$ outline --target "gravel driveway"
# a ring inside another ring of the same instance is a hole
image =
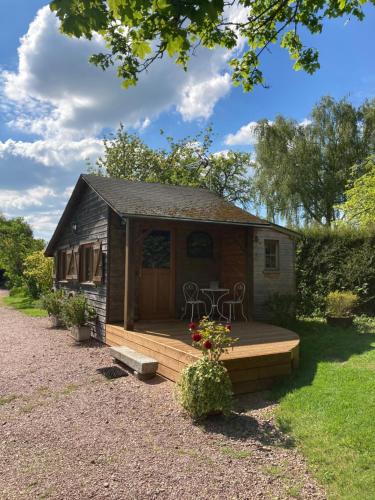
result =
[[[202,425],[194,425],[182,413],[173,398],[173,384],[158,377],[149,383],[140,382],[131,375],[109,381],[96,370],[113,365],[107,349],[94,341],[77,346],[64,330],[50,329],[46,318],[30,318],[7,307],[0,307],[0,499],[42,498],[69,499],[103,498],[120,499],[244,499],[325,498],[322,491],[307,472],[305,462],[286,437],[279,434],[272,422],[272,406],[259,396],[249,396],[238,400],[236,413],[227,421],[216,417]]]

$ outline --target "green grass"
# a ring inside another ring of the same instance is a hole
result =
[[[375,499],[375,319],[358,318],[354,326],[348,329],[329,327],[323,320],[311,319],[297,322],[293,329],[301,336],[301,351],[300,368],[293,376],[273,391],[278,400],[280,404],[276,412],[276,418],[281,428],[292,436],[306,457],[317,478],[326,489],[331,499]]]
[[[252,453],[251,451],[247,450],[238,450],[232,447],[226,446],[222,446],[221,448],[221,452],[226,455],[233,459],[245,459],[251,457]]]
[[[0,298],[1,302],[6,305],[14,308],[29,316],[36,317],[44,317],[48,316],[47,311],[42,308],[39,300],[34,300],[24,293],[18,293],[20,294],[10,295]]]

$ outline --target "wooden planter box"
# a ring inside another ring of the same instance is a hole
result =
[[[78,342],[84,341],[90,339],[91,335],[91,328],[88,326],[74,326],[70,328],[70,335]]]
[[[326,319],[328,324],[332,326],[337,326],[346,328],[351,326],[353,324],[354,316],[346,317],[342,317],[328,316],[327,314]]]

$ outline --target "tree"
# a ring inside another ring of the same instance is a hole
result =
[[[155,182],[177,185],[186,185],[206,188],[218,194],[229,201],[246,206],[249,200],[250,187],[249,174],[249,169],[251,165],[251,158],[249,154],[240,152],[229,151],[213,154],[209,151],[212,144],[211,133],[211,127],[193,137],[189,136],[179,140],[175,140],[171,137],[165,137],[169,146],[165,149],[153,149],[144,143],[139,136],[126,132],[121,124],[116,134],[104,140],[104,156],[99,158],[96,163],[96,167],[89,167],[92,172],[104,175],[136,181]]]
[[[350,224],[361,227],[375,226],[375,156],[367,158],[364,164],[363,169],[365,173],[358,178],[356,178],[348,184],[348,188],[345,193],[346,197],[346,201],[337,207],[343,214],[343,220]],[[356,172],[358,168],[354,167],[354,172]]]
[[[42,240],[34,239],[32,230],[28,224],[21,218],[7,219],[0,214],[0,268],[5,270],[5,274],[11,287],[21,285],[23,280],[24,263],[26,256],[33,252],[44,248],[44,243]]]
[[[374,151],[375,123],[375,99],[357,109],[344,99],[336,101],[330,97],[323,97],[313,109],[311,115],[311,121],[307,124],[300,124],[293,120],[278,116],[273,123],[266,120],[258,122],[256,129],[257,141],[252,193],[255,204],[266,206],[268,218],[275,219],[278,215],[284,218],[290,223],[298,224],[302,219],[305,223],[314,223],[330,225],[338,216],[336,205],[344,202],[346,185],[354,164],[360,165],[362,160]],[[357,166],[357,175],[361,175],[361,167]]]
[[[307,1],[297,0],[138,0],[53,0],[49,5],[61,21],[61,31],[70,36],[91,38],[96,34],[103,35],[109,52],[92,55],[91,61],[103,69],[116,64],[119,76],[126,86],[135,84],[140,73],[148,69],[155,60],[167,54],[185,69],[191,56],[199,45],[208,48],[222,47],[229,50],[242,47],[238,56],[228,60],[232,70],[232,80],[235,85],[242,84],[247,91],[255,85],[264,83],[263,75],[259,67],[261,54],[272,44],[277,43],[288,51],[294,62],[294,69],[313,73],[319,66],[317,50],[303,44],[299,33],[305,31],[315,34],[322,33],[325,20],[348,16],[354,17],[360,20],[364,19],[363,4],[368,3],[374,4],[375,0],[311,0]]]
[[[53,273],[53,258],[45,257],[43,250],[38,250],[29,254],[24,261],[24,275],[30,296],[34,298],[39,298],[42,293],[47,293],[52,288],[53,282],[52,271]]]

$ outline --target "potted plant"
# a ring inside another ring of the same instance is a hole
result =
[[[192,418],[197,419],[205,418],[209,415],[221,413],[228,416],[232,407],[232,387],[228,372],[224,365],[220,360],[221,355],[238,339],[231,337],[231,324],[223,325],[204,317],[199,324],[191,323],[189,329],[192,339],[192,345],[202,351],[202,358],[185,368],[182,372],[177,387],[179,402]]]
[[[346,291],[335,291],[329,293],[326,298],[326,319],[328,324],[336,326],[349,327],[353,322],[354,316],[353,312],[358,304],[358,296],[352,292]]]
[[[46,309],[49,317],[50,325],[53,328],[58,328],[63,326],[62,315],[62,311],[63,305],[65,298],[65,294],[63,290],[57,290],[46,294],[42,298],[42,308]]]
[[[70,297],[65,300],[62,311],[62,317],[65,324],[70,330],[71,335],[77,342],[88,340],[91,335],[91,329],[87,324],[87,323],[96,319],[96,312],[94,308],[90,306],[86,298],[83,294],[77,294]]]

